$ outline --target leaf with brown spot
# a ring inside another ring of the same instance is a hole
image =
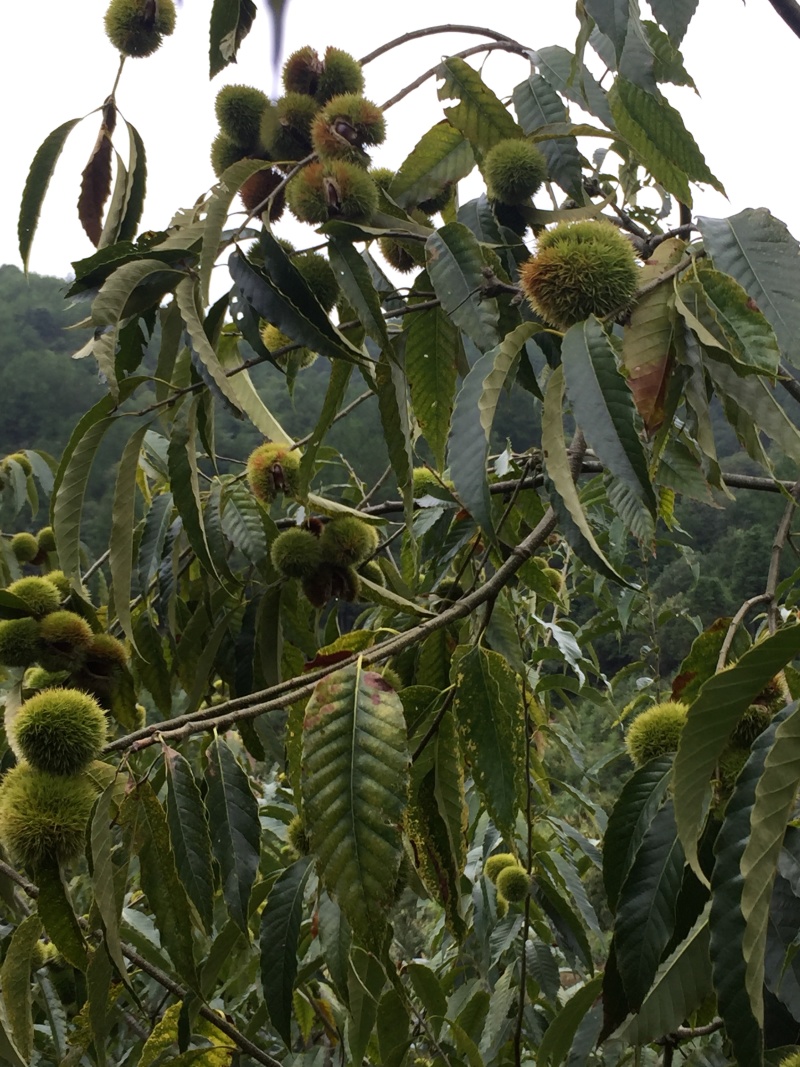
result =
[[[78,202],[78,213],[80,221],[88,237],[96,247],[99,245],[102,233],[103,208],[111,191],[112,157],[113,149],[111,139],[116,123],[116,107],[113,101],[109,99],[105,103],[102,110],[103,116],[98,136],[82,175],[81,190]]]

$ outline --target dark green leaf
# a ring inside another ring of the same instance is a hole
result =
[[[350,1053],[350,1062],[356,1064],[361,1063],[368,1043],[374,1031],[380,995],[386,980],[384,970],[375,956],[358,947],[354,947],[351,953],[348,981],[350,1008],[350,1017],[348,1021],[347,1036]]]
[[[401,165],[389,189],[390,196],[403,208],[409,210],[419,203],[436,196],[450,183],[454,183],[465,177],[474,168],[474,155],[468,140],[447,121],[443,120],[426,133]]]
[[[68,135],[80,120],[74,119],[63,124],[49,134],[37,151],[32,162],[23,191],[18,222],[18,235],[20,256],[25,270],[27,272],[31,246],[38,222],[42,204],[54,169]]]
[[[575,992],[548,1027],[539,1047],[536,1063],[538,1067],[557,1067],[564,1062],[568,1054],[578,1027],[586,1014],[592,1007],[600,994],[602,985],[602,975],[597,975]]]
[[[129,162],[124,205],[115,240],[121,242],[132,240],[136,234],[143,210],[146,190],[147,171],[145,146],[137,129],[130,123],[126,121],[129,138]]]
[[[66,889],[61,872],[55,867],[45,866],[37,872],[39,895],[37,903],[39,915],[46,932],[51,940],[69,963],[81,971],[85,971],[87,966],[87,947]]]
[[[101,918],[107,954],[122,978],[126,979],[127,971],[121,948],[119,931],[120,909],[114,883],[115,870],[112,855],[112,825],[116,817],[116,809],[119,799],[117,782],[112,782],[102,792],[96,803],[91,821],[90,840],[92,863],[92,881],[96,906]]]
[[[41,922],[38,914],[32,914],[23,920],[15,930],[8,945],[0,974],[6,1016],[16,1046],[22,1056],[28,1059],[32,1056],[34,1035],[32,1011],[31,984],[32,956],[41,932]]]
[[[672,768],[672,756],[662,756],[638,769],[624,785],[611,813],[605,835],[603,849],[603,878],[610,908],[616,909],[621,887],[629,871],[640,846],[660,806],[669,784]]]
[[[136,522],[136,487],[141,447],[149,425],[144,424],[135,431],[126,444],[118,467],[113,501],[109,550],[109,566],[111,575],[115,609],[118,621],[126,637],[135,648],[130,607],[133,564],[133,535]]]
[[[675,759],[674,782],[675,809],[678,832],[688,860],[700,878],[705,879],[698,862],[697,845],[710,797],[711,775],[730,733],[742,714],[764,687],[800,650],[800,626],[794,625],[779,631],[753,647],[732,667],[707,681],[690,709]]]
[[[210,79],[220,72],[229,64],[235,63],[239,47],[250,30],[256,14],[256,6],[253,0],[214,0],[211,14],[210,29],[209,70]]]
[[[413,465],[411,424],[409,410],[407,383],[402,364],[402,342],[406,339],[402,336],[396,340],[392,351],[382,355],[376,368],[375,378],[378,396],[378,403],[384,437],[390,460],[398,485],[410,510],[410,491]]]
[[[171,486],[175,503],[191,548],[208,573],[219,581],[219,577],[211,554],[203,521],[196,450],[197,397],[182,407],[177,415],[169,442],[167,457]]]
[[[328,242],[328,252],[331,266],[336,276],[340,287],[350,305],[369,336],[384,350],[390,348],[390,340],[386,324],[382,312],[380,298],[373,285],[368,267],[351,242],[333,237]]]
[[[352,364],[342,361],[332,361],[327,388],[316,426],[304,448],[300,468],[299,492],[302,496],[307,490],[314,473],[316,460],[320,447],[324,439],[344,401],[352,371]]]
[[[580,59],[561,46],[549,46],[532,53],[532,59],[542,75],[554,89],[598,118],[610,129],[614,128],[612,115],[608,104],[606,92]]]
[[[348,993],[347,979],[349,955],[352,942],[350,927],[337,903],[326,893],[322,893],[318,907],[319,921],[319,934],[324,960],[334,988],[343,1003],[347,1003]]]
[[[303,913],[304,890],[311,870],[309,858],[303,857],[284,870],[271,888],[261,919],[260,949],[261,957],[261,980],[265,1001],[271,1022],[289,1048],[291,1048],[292,996],[297,970],[298,941]]]
[[[535,133],[540,127],[553,123],[567,122],[567,111],[558,94],[541,75],[533,75],[526,81],[516,86],[513,92],[513,102],[522,130],[528,135]],[[584,201],[581,170],[582,160],[575,137],[565,137],[541,141],[537,144],[547,160],[549,176],[569,195],[580,203]]]
[[[467,227],[459,223],[448,223],[430,237],[426,243],[427,269],[435,292],[445,312],[459,328],[472,339],[482,352],[500,343],[497,300],[493,298],[481,298],[485,278],[483,273],[485,265],[479,243]]]
[[[479,646],[471,649],[460,646],[453,655],[451,678],[456,689],[453,705],[466,757],[471,763],[476,784],[496,825],[507,838],[513,839],[515,817],[520,798],[516,769],[521,766],[523,742],[523,709],[518,680],[502,656]]]
[[[656,19],[666,30],[675,43],[679,45],[685,34],[697,7],[698,0],[651,0],[650,7]]]
[[[248,779],[225,742],[216,738],[207,750],[208,764],[206,774],[208,789],[206,801],[212,836],[212,849],[221,871],[224,898],[231,917],[244,933],[248,935],[248,903],[258,868],[260,849],[260,827],[257,804],[249,785]]]
[[[319,683],[306,709],[303,731],[302,788],[304,812],[320,877],[339,904],[353,929],[368,943],[380,944],[401,858],[402,848],[399,826],[405,804],[408,758],[401,701],[379,675],[362,670],[361,664],[332,673]]]
[[[450,123],[465,136],[480,159],[500,140],[520,137],[522,131],[499,99],[485,84],[475,69],[458,56],[444,60],[436,75],[445,80],[438,90],[439,100],[458,99],[460,104],[444,109]]]
[[[167,824],[178,875],[206,930],[210,932],[213,925],[213,880],[210,837],[202,797],[189,764],[177,751],[164,747],[164,756],[167,784]]]

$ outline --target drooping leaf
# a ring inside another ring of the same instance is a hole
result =
[[[554,88],[540,75],[532,75],[528,80],[516,86],[513,92],[513,101],[520,125],[526,135],[534,134],[539,128],[552,123],[562,123],[567,121],[567,110]],[[542,140],[537,144],[547,160],[549,176],[569,195],[581,203],[584,199],[581,173],[582,161],[575,136]]]
[[[743,944],[746,931],[746,922],[742,907],[743,880],[741,866],[742,857],[751,832],[751,821],[759,783],[767,756],[774,743],[776,731],[786,715],[785,711],[778,714],[771,724],[754,742],[750,756],[737,779],[733,794],[726,805],[725,818],[714,845],[715,862],[711,879],[712,898],[710,915],[711,957],[720,1013],[726,1024],[726,1031],[740,1063],[761,1064],[763,1052],[763,1036],[747,985],[747,964]]]
[[[455,397],[460,340],[458,329],[441,307],[434,307],[404,316],[404,329],[406,333],[405,372],[408,380],[412,410],[433,453],[439,470],[444,469],[446,444]]]
[[[54,528],[58,557],[61,568],[70,580],[77,579],[80,566],[80,533],[84,494],[92,463],[103,436],[115,420],[112,414],[116,406],[114,399],[106,395],[79,420],[64,450],[51,494],[51,516]],[[120,384],[120,402],[128,398],[144,379],[131,377]]]
[[[618,902],[620,890],[643,840],[660,806],[669,784],[672,768],[672,756],[663,756],[644,765],[625,783],[610,815],[604,839],[603,852],[603,879],[610,908],[615,911]]]
[[[302,791],[305,817],[320,878],[337,901],[353,928],[367,944],[380,944],[402,852],[399,825],[405,803],[408,757],[401,701],[380,675],[363,670],[360,663],[327,676],[318,684],[306,710],[303,728]]]
[[[87,965],[87,946],[67,891],[61,872],[57,867],[47,865],[37,870],[37,879],[39,890],[37,904],[39,916],[47,934],[56,947],[73,967],[85,972]]]
[[[139,859],[141,889],[147,898],[164,946],[170,957],[177,973],[195,989],[198,983],[193,954],[190,915],[186,893],[178,877],[173,853],[171,847],[166,815],[150,783],[146,779],[127,794],[120,809],[120,821],[127,830],[131,844]]]
[[[350,343],[330,322],[317,301],[294,267],[286,268],[286,277],[267,275],[253,267],[242,253],[237,251],[231,254],[228,263],[231,275],[242,297],[253,309],[258,316],[273,324],[299,344],[332,359],[341,358],[358,363],[365,362],[361,351]],[[293,301],[293,294],[302,302],[296,305]],[[281,281],[289,291],[281,288]],[[289,260],[281,250],[284,259]],[[265,239],[262,234],[262,247]],[[270,262],[267,269],[274,265]]]
[[[31,164],[23,191],[18,222],[18,232],[19,250],[24,269],[27,273],[31,247],[38,222],[42,204],[54,169],[68,136],[81,119],[74,119],[66,122],[50,133],[38,149]]]
[[[524,712],[518,680],[502,655],[479,646],[469,649],[461,645],[452,656],[451,680],[455,688],[453,706],[466,759],[471,763],[473,777],[494,822],[504,835],[512,840],[515,815],[522,798],[516,772],[522,761]]]
[[[653,984],[645,999],[639,1012],[617,1031],[617,1035],[630,1044],[643,1045],[673,1031],[694,1012],[712,991],[709,943],[708,909],[706,909],[689,934],[660,966]]]
[[[95,246],[99,246],[103,228],[102,223],[103,209],[111,188],[112,158],[113,152],[111,139],[116,123],[116,106],[112,97],[106,100],[101,110],[102,116],[99,133],[81,177],[81,188],[78,203],[78,217],[85,232]]]
[[[602,975],[596,975],[572,995],[566,1005],[549,1025],[539,1046],[537,1058],[537,1067],[559,1067],[565,1060],[570,1050],[577,1029],[587,1012],[591,1009],[601,992]]]
[[[411,484],[413,464],[412,441],[412,432],[409,408],[407,381],[403,370],[404,354],[403,350],[405,337],[402,335],[396,339],[390,352],[382,354],[376,368],[375,379],[377,388],[379,412],[390,463],[405,502],[408,514],[411,507]]]
[[[126,120],[129,139],[129,153],[128,172],[121,215],[114,236],[114,242],[109,238],[108,244],[129,241],[135,237],[143,211],[146,191],[147,176],[146,153],[144,143],[137,129]]]
[[[594,21],[599,31],[611,40],[618,62],[622,55],[628,33],[632,12],[629,0],[588,0],[585,4],[586,10]]]
[[[167,455],[171,486],[175,504],[183,524],[190,546],[209,574],[218,579],[218,574],[210,551],[204,524],[201,503],[196,451],[197,399],[183,406],[177,415],[169,442]]]
[[[613,129],[613,119],[608,104],[606,92],[580,59],[561,46],[549,46],[531,53],[531,58],[541,74],[555,90],[576,103],[602,121],[609,129]]]
[[[444,61],[436,75],[444,80],[438,91],[439,100],[458,99],[458,104],[444,109],[450,123],[469,141],[479,160],[497,143],[503,139],[520,137],[522,132],[507,109],[482,79],[476,70],[460,57],[450,57]]]
[[[222,878],[223,895],[231,917],[247,936],[248,932],[249,901],[258,868],[260,849],[260,828],[257,803],[251,791],[247,777],[226,743],[217,737],[207,749],[206,781],[208,786],[206,801],[212,837],[211,841],[213,853],[220,867]]]
[[[688,861],[702,881],[706,880],[699,865],[697,845],[710,798],[710,784],[712,772],[732,730],[743,713],[765,686],[800,650],[800,626],[794,625],[785,628],[752,647],[734,666],[710,679],[702,688],[698,697],[691,705],[675,759],[674,776],[674,797],[677,828]]]
[[[759,376],[752,375],[742,378],[726,364],[707,359],[706,366],[715,387],[715,391],[722,399],[726,414],[742,443],[752,458],[770,468],[771,462],[761,443],[760,435],[765,434],[788,456],[796,463],[800,463],[800,432],[794,420],[778,402],[773,388]]]
[[[745,923],[742,949],[746,962],[745,983],[754,1015],[761,1023],[763,1015],[764,958],[770,903],[779,854],[795,799],[800,769],[800,704],[796,701],[782,711],[774,733],[774,743],[765,756],[764,769],[755,791],[755,799],[750,820],[750,833],[740,860],[740,867],[743,878],[741,908]]]
[[[427,269],[435,292],[445,312],[460,329],[470,337],[482,352],[493,347],[501,341],[498,328],[498,306],[495,298],[482,298],[482,290],[485,280],[483,271],[485,266],[479,243],[467,227],[459,223],[448,223],[430,237],[426,243]]]
[[[376,956],[355,945],[351,952],[348,979],[348,987],[350,1007],[350,1016],[347,1029],[347,1039],[352,1063],[361,1063],[369,1040],[374,1031],[380,995],[386,980],[383,968]]]
[[[319,924],[319,934],[324,960],[334,988],[343,1003],[347,1004],[348,992],[347,979],[349,955],[352,942],[352,937],[349,925],[337,903],[326,893],[322,893],[318,908]]]
[[[550,376],[546,390],[542,424],[542,444],[545,466],[558,495],[584,541],[588,551],[601,571],[616,581],[623,581],[605,557],[596,540],[584,512],[570,469],[569,460],[563,427],[564,389],[564,370],[560,366]]]
[[[225,533],[240,552],[256,566],[263,566],[268,556],[267,534],[262,516],[263,512],[253,494],[243,485],[237,482],[226,486],[223,492],[223,503],[222,522]]]
[[[635,1010],[640,1008],[657,970],[660,959],[672,936],[675,922],[677,896],[681,885],[684,863],[683,850],[677,838],[672,803],[667,803],[656,815],[644,835],[620,891],[614,930],[617,965],[629,1004]]]
[[[642,163],[665,188],[687,206],[692,204],[689,181],[706,183],[724,194],[724,188],[708,168],[702,155],[692,136],[686,129],[679,113],[662,97],[657,97],[622,77],[618,77],[609,95],[609,101],[616,126],[628,142]]]
[[[328,242],[328,251],[330,263],[342,291],[367,333],[379,346],[382,351],[391,347],[387,326],[382,313],[380,298],[373,285],[368,267],[351,242],[333,237]]]
[[[0,974],[5,1012],[14,1042],[21,1055],[30,1060],[33,1049],[34,1033],[32,1011],[31,982],[32,956],[41,932],[42,925],[38,914],[32,914],[23,919],[10,938]]]
[[[260,949],[261,959],[261,980],[265,1001],[271,1022],[289,1048],[291,1045],[292,996],[298,965],[297,956],[305,887],[312,868],[308,857],[303,857],[285,869],[272,886],[261,919]]]
[[[450,183],[454,183],[465,177],[474,167],[474,154],[468,140],[450,123],[443,120],[426,133],[401,165],[391,184],[389,191],[392,198],[403,208],[409,210],[419,203],[436,196]]]
[[[706,249],[717,269],[733,277],[755,302],[758,308],[772,325],[782,350],[793,363],[800,361],[800,310],[796,298],[800,282],[800,244],[789,232],[784,223],[777,219],[765,208],[748,209],[726,219],[699,218],[698,223]]]
[[[210,23],[209,75],[212,79],[230,63],[235,63],[240,45],[251,29],[257,10],[253,0],[214,0]]]
[[[141,446],[149,426],[145,424],[132,434],[124,448],[117,472],[112,510],[112,521],[109,545],[109,561],[116,614],[125,635],[135,648],[135,639],[133,631],[130,607],[133,566],[133,534],[136,521],[136,486]]]
[[[675,43],[679,45],[686,32],[697,7],[698,0],[651,0],[650,6],[656,19],[666,30]]]
[[[396,989],[390,988],[382,995],[378,1005],[376,1021],[376,1033],[381,1063],[386,1067],[400,1067],[410,1044],[410,1023],[407,1005]]]
[[[542,327],[534,323],[523,323],[506,336],[501,343],[487,352],[475,362],[457,394],[448,444],[448,454],[452,479],[460,500],[487,534],[493,538],[493,532],[486,469],[492,425],[502,391],[524,345]]]
[[[672,353],[676,329],[671,286],[665,283],[645,294],[637,300],[623,334],[622,360],[634,401],[648,433],[654,433],[663,422],[666,391],[672,366]],[[641,285],[650,282],[679,264],[684,253],[684,243],[672,237],[659,245],[642,271]]]
[[[93,812],[90,833],[90,844],[92,860],[92,882],[96,906],[101,918],[106,952],[121,977],[125,979],[127,972],[121,948],[119,928],[120,910],[114,886],[114,864],[112,856],[112,823],[117,815],[115,809],[119,800],[117,782],[111,782],[103,791],[98,799]]]
[[[240,370],[243,365],[239,352],[238,338],[229,334],[223,334],[217,346],[217,357],[222,368],[227,372],[237,371],[226,375],[228,394],[237,408],[244,412],[256,428],[270,441],[292,443],[292,439],[265,404],[261,396],[255,387],[248,370]],[[240,302],[237,306],[243,315],[251,312],[246,304]],[[247,337],[248,343],[252,341],[261,342],[257,329],[254,338]]]
[[[178,876],[207,931],[213,927],[213,880],[210,837],[202,797],[189,764],[182,755],[169,747],[164,747],[164,760],[167,783],[167,823]]]
[[[646,509],[653,515],[656,510],[656,503],[648,471],[647,461],[634,424],[634,408],[629,388],[617,368],[615,355],[607,336],[597,319],[592,316],[587,320],[572,327],[567,331],[562,344],[562,364],[567,395],[578,423],[588,442],[608,471],[631,488]]]
[[[343,361],[333,361],[327,388],[316,426],[304,448],[300,466],[299,489],[300,495],[305,493],[314,474],[317,455],[324,439],[344,401],[352,371],[352,365]]]

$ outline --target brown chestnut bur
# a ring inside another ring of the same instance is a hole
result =
[[[283,175],[274,169],[269,168],[257,172],[249,177],[242,185],[240,191],[240,197],[246,210],[251,213],[264,203],[283,180]],[[271,203],[269,213],[269,219],[273,222],[278,221],[282,215],[285,207],[285,191],[282,189]]]
[[[253,494],[265,503],[271,503],[280,492],[292,497],[297,492],[301,454],[284,444],[265,443],[254,450],[250,455],[247,462],[247,480]]]
[[[362,168],[342,160],[331,160],[327,164],[313,163],[307,166],[290,181],[287,190],[287,201],[291,210],[299,220],[313,224],[320,224],[332,219],[368,223],[378,206],[378,192],[374,182]]]
[[[290,55],[285,62],[282,73],[283,85],[287,92],[302,94],[313,96],[317,90],[320,76],[324,67],[317,52],[310,46],[304,46]]]
[[[338,599],[350,602],[357,600],[360,590],[360,581],[355,569],[351,567],[340,567],[330,563],[323,563],[314,574],[304,579],[302,585],[303,592],[312,605],[317,609],[321,609],[332,599]]]
[[[340,159],[366,167],[369,162],[369,156],[364,150],[365,146],[379,145],[385,138],[385,121],[381,109],[371,102],[355,94],[347,94],[332,98],[315,119],[311,129],[313,147],[321,159]]]

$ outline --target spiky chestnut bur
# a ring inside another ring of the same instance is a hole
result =
[[[8,585],[7,591],[22,600],[33,616],[40,618],[58,609],[62,598],[60,592],[54,583],[47,578],[41,577],[24,577]]]
[[[93,634],[91,642],[86,653],[85,668],[94,674],[106,677],[111,677],[127,667],[128,655],[124,644],[110,634]]]
[[[52,526],[45,526],[38,531],[37,535],[37,541],[38,547],[41,552],[48,553],[55,552],[56,548],[54,533]]]
[[[761,704],[752,704],[745,710],[731,734],[730,739],[731,744],[740,748],[749,749],[752,743],[767,727],[772,719],[772,714],[768,708]]]
[[[334,97],[345,94],[360,94],[364,87],[364,78],[361,66],[353,56],[343,50],[329,46],[324,53],[322,69],[315,92],[316,98],[321,103],[325,103]]]
[[[268,168],[257,172],[249,177],[241,186],[239,195],[245,209],[249,212],[253,212],[268,199],[283,180],[283,176],[273,168]],[[285,193],[283,189],[275,197],[270,206],[269,213],[269,220],[274,222],[279,220],[285,210]]]
[[[307,284],[326,313],[331,313],[340,295],[339,283],[327,259],[319,253],[313,252],[306,252],[293,257],[292,262]]]
[[[10,546],[12,551],[18,562],[24,564],[33,561],[39,553],[39,547],[38,542],[35,536],[28,532],[19,532],[11,538]]]
[[[531,880],[526,870],[515,863],[505,867],[499,871],[495,883],[498,894],[505,900],[511,903],[519,904],[523,902],[530,891],[531,885]]]
[[[0,621],[0,664],[6,667],[17,668],[23,668],[28,667],[37,662],[40,650],[39,635],[39,623],[33,618],[19,618],[4,621]]]
[[[550,585],[554,594],[557,596],[561,595],[564,583],[564,577],[562,572],[552,567],[543,567],[542,572]]]
[[[429,467],[417,467],[412,470],[412,489],[414,497],[417,498],[437,492],[441,492],[443,488],[443,483]]]
[[[58,687],[62,686],[69,677],[68,671],[49,671],[40,666],[36,666],[26,671],[23,681],[23,690],[32,691],[37,691],[49,688]]]
[[[783,1058],[780,1062],[779,1067],[800,1067],[800,1052],[794,1052]]]
[[[310,46],[304,46],[290,55],[285,62],[282,71],[282,79],[285,90],[288,92],[313,96],[317,90],[319,79],[323,69],[323,65],[317,52]]]
[[[654,758],[677,750],[683,728],[686,722],[687,705],[677,702],[667,701],[654,705],[637,716],[630,725],[626,738],[626,746],[631,759],[636,766],[640,767]]]
[[[496,883],[499,873],[506,868],[519,865],[516,857],[510,853],[498,853],[489,857],[486,861],[483,868],[483,872],[492,883]]]
[[[376,585],[382,586],[386,585],[385,577],[379,563],[375,560],[368,560],[359,566],[358,571],[359,574]]]
[[[44,864],[63,864],[73,860],[83,852],[86,826],[96,795],[90,783],[80,776],[60,776],[46,773],[23,761],[7,773],[0,786],[0,838],[14,861],[33,871]]]
[[[71,588],[70,583],[63,571],[57,569],[48,572],[46,576],[47,581],[51,583],[58,591],[62,600],[69,595]]]
[[[353,222],[368,222],[378,208],[378,193],[374,182],[362,168],[341,160],[332,160],[325,165],[318,163],[309,164],[290,181],[287,190],[287,202],[293,213],[299,220],[313,224],[320,224],[335,218]]]
[[[26,476],[32,475],[32,466],[27,456],[22,452],[16,452],[6,456],[6,461],[12,461],[17,463],[22,469]]]
[[[287,578],[309,578],[319,567],[322,561],[322,554],[319,538],[307,529],[296,527],[282,532],[272,543],[270,557],[273,565],[280,574]]]
[[[386,666],[378,669],[378,672],[384,680],[389,685],[396,691],[398,691],[404,688],[404,683],[399,673],[394,668]]]
[[[292,497],[297,491],[299,469],[301,458],[299,451],[290,449],[287,445],[265,443],[254,450],[248,458],[246,471],[248,484],[256,497],[266,503],[272,502],[280,492]]]
[[[722,798],[727,799],[733,791],[737,779],[749,757],[749,750],[728,745],[719,758],[717,766],[718,774],[718,787]]]
[[[464,596],[465,591],[461,584],[453,579],[443,579],[434,590],[434,594],[446,602],[453,603]]]
[[[520,267],[521,284],[530,303],[546,322],[562,331],[594,314],[599,317],[627,309],[638,289],[639,273],[632,245],[612,224],[601,221],[584,222],[562,223],[539,236],[537,253]]]
[[[91,629],[85,619],[71,611],[59,610],[46,616],[39,625],[39,635],[41,647],[38,659],[41,666],[50,671],[75,671],[81,667],[92,644],[93,636]]]
[[[296,814],[290,821],[287,828],[287,839],[289,844],[299,856],[304,856],[309,854],[310,850],[310,842],[306,832],[303,819],[300,814]]]
[[[318,106],[313,97],[291,91],[277,101],[274,111],[266,112],[263,117],[260,135],[262,144],[266,147],[272,159],[281,162],[295,162],[307,156],[311,150],[311,127],[318,111]]]
[[[259,146],[262,114],[271,106],[266,95],[260,90],[251,86],[230,84],[222,87],[217,95],[215,103],[215,112],[221,131],[236,145],[245,150],[255,149]]]
[[[390,265],[401,273],[408,273],[425,262],[425,243],[419,240],[397,238],[390,236],[384,236],[379,239],[379,247],[384,257]],[[433,228],[432,219],[417,209],[410,212],[411,219],[429,228]]]
[[[547,177],[548,169],[546,159],[540,149],[530,142],[522,139],[506,139],[493,146],[485,157],[483,169],[487,184],[487,193],[490,198],[511,205],[522,204],[531,198],[539,189]]]
[[[764,705],[770,712],[774,713],[782,709],[789,701],[788,692],[780,676],[775,676],[769,681],[755,699],[754,704]]]
[[[338,567],[333,564],[324,562],[317,571],[302,582],[303,593],[315,608],[321,609],[332,599],[339,599],[351,603],[357,599],[360,591],[360,583],[358,575],[353,567]]]
[[[247,151],[239,147],[224,133],[220,130],[213,140],[210,151],[210,160],[214,173],[218,179],[231,166],[247,156]]]
[[[321,159],[342,159],[361,166],[368,166],[369,158],[363,147],[381,144],[385,138],[385,121],[382,110],[373,103],[358,95],[349,94],[335,97],[328,103],[314,120],[311,130],[313,148]]]
[[[12,732],[15,743],[31,766],[54,775],[76,775],[98,757],[106,740],[107,724],[105,713],[96,701],[86,693],[76,689],[51,688],[42,691],[23,703],[13,721]]]
[[[418,208],[427,215],[433,215],[441,211],[448,204],[452,197],[454,188],[456,183],[451,181],[446,183],[438,193],[419,203]]]
[[[52,941],[46,940],[40,938],[34,945],[31,954],[31,971],[34,972],[43,968],[49,964],[58,960],[60,956],[60,954]]]
[[[291,363],[297,371],[312,366],[318,355],[306,348],[293,349],[288,352],[280,352],[281,348],[295,344],[290,337],[271,324],[263,322],[260,328],[260,336],[266,348],[272,353],[279,352],[274,358],[279,367],[286,369]]]
[[[369,174],[372,179],[378,187],[378,188],[387,193],[396,175],[396,172],[386,167],[371,168]]]
[[[370,557],[378,547],[379,537],[377,529],[354,516],[343,515],[333,519],[325,525],[319,541],[324,559],[338,567],[348,567],[360,564]]]
[[[137,58],[151,56],[160,46],[164,36],[172,35],[175,27],[176,11],[173,0],[158,0],[157,5],[148,0],[111,0],[104,19],[106,33],[113,46],[125,56]]]

